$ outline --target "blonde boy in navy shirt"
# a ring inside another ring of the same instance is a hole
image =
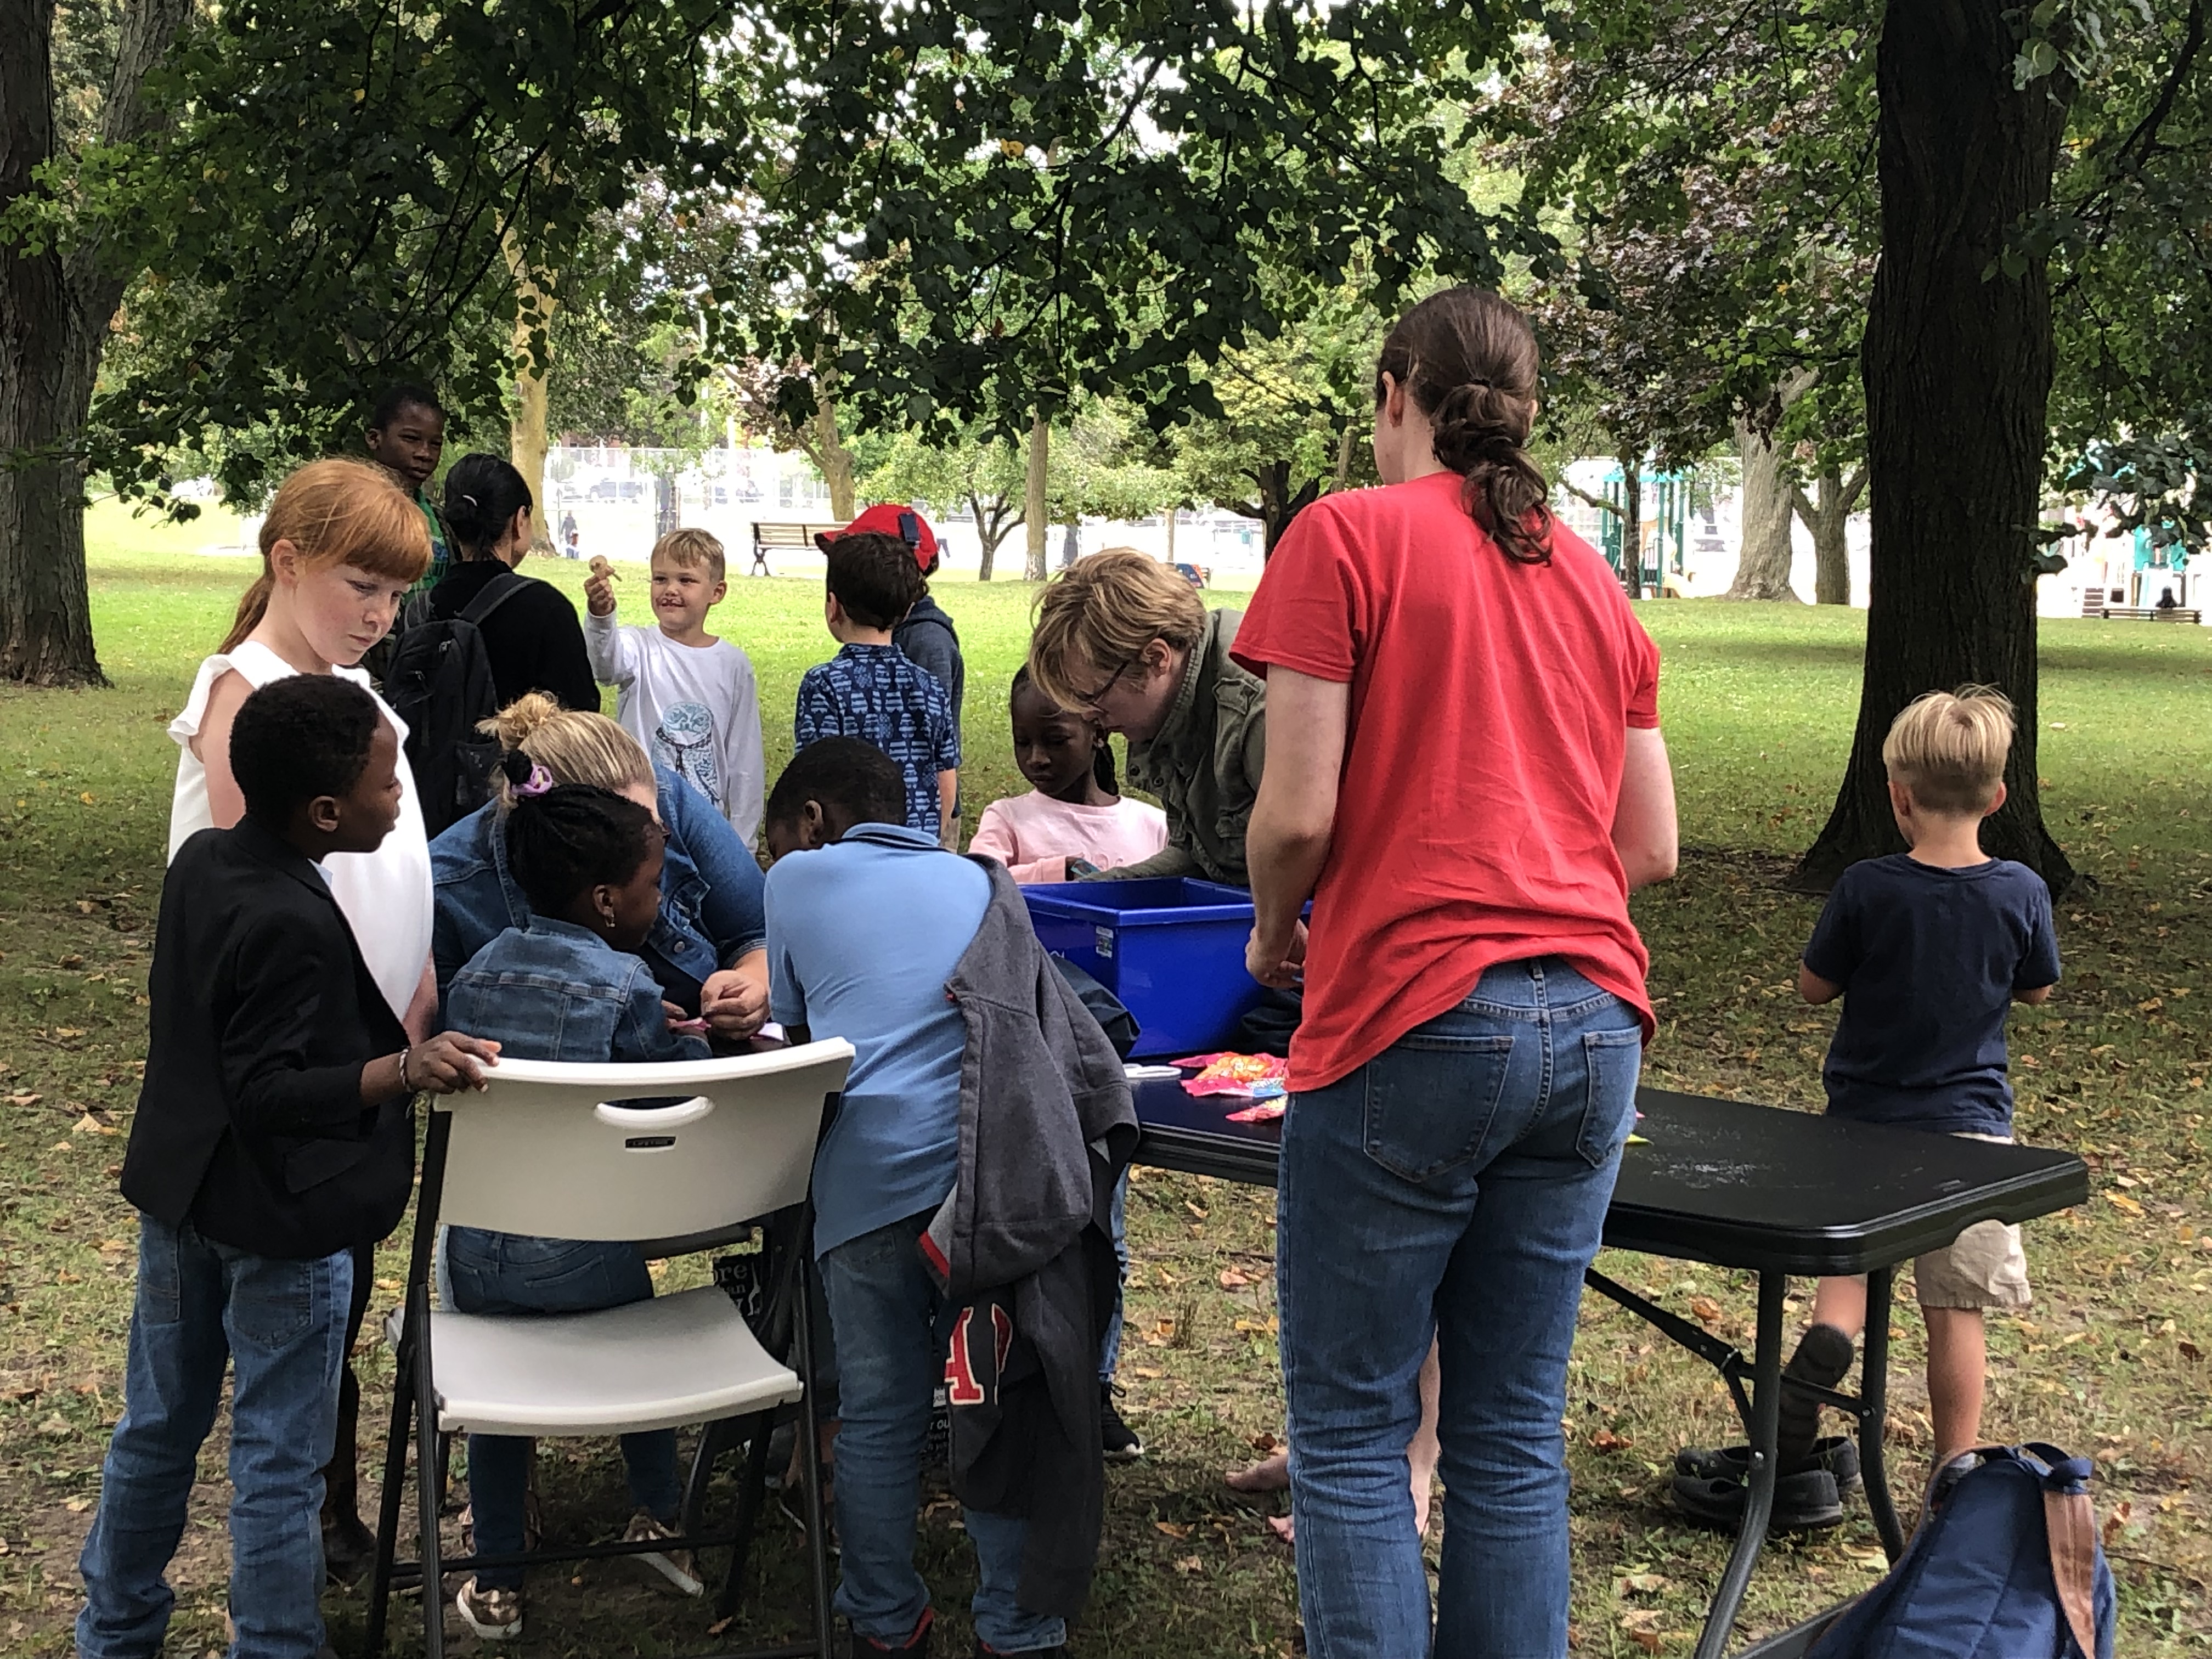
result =
[[[2009,1142],[2013,1108],[2004,1029],[2008,1004],[2045,1002],[2061,973],[2048,889],[2033,870],[1983,853],[1978,827],[2006,799],[2002,776],[2014,732],[2012,704],[1994,689],[1970,686],[1920,696],[1897,718],[1883,747],[1893,809],[1910,852],[1860,862],[1843,872],[1804,952],[1797,985],[1807,1003],[1844,1002],[1824,1071],[1831,1115]],[[1915,1263],[1916,1289],[1928,1328],[1928,1379],[1936,1464],[1979,1443],[1985,1360],[1984,1309],[2026,1307],[2031,1297],[2019,1227],[1985,1220]],[[1832,1388],[1846,1370],[1867,1313],[1866,1280],[1858,1276],[1820,1280],[1810,1328],[1790,1370]],[[1819,1407],[1810,1398],[1785,1389],[1779,1465],[1785,1474],[1810,1455]]]

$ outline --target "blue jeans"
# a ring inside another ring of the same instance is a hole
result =
[[[1279,1282],[1301,1605],[1309,1652],[1319,1659],[1422,1659],[1432,1651],[1429,1590],[1408,1494],[1408,1447],[1419,1419],[1417,1377],[1433,1335],[1441,1346],[1440,1468],[1446,1486],[1441,1570],[1432,1648],[1437,1659],[1541,1659],[1566,1654],[1569,1593],[1567,1487],[1560,1418],[1584,1271],[1595,1255],[1633,1109],[1642,1039],[1634,1012],[1555,957],[1493,966],[1459,1006],[1414,1029],[1373,1060],[1329,1087],[1294,1097],[1284,1126],[1279,1203]]]
[[[331,1454],[352,1274],[350,1251],[313,1260],[279,1260],[253,1255],[204,1239],[188,1222],[175,1227],[142,1214],[135,1303],[128,1343],[125,1409],[105,1458],[100,1506],[80,1559],[88,1596],[75,1630],[82,1659],[150,1659],[160,1651],[175,1598],[164,1577],[185,1526],[198,1454],[216,1417],[227,1360],[233,1370],[230,1484],[232,1659],[301,1659],[322,1646],[321,1469]]]
[[[1112,1240],[1117,1261],[1118,1273],[1115,1298],[1102,1346],[1098,1373],[1102,1384],[1111,1382],[1116,1375],[1124,1325],[1124,1296],[1130,1257],[1126,1229],[1126,1205],[1129,1177],[1126,1168],[1118,1180],[1112,1196],[1109,1218]]]
[[[654,1292],[646,1263],[633,1244],[541,1238],[456,1226],[447,1231],[446,1257],[455,1310],[471,1315],[507,1316],[586,1312],[650,1298]],[[468,1437],[469,1481],[476,1551],[488,1555],[524,1549],[527,1481],[534,1442],[526,1437],[471,1434]],[[665,1522],[675,1522],[682,1502],[673,1429],[623,1435],[621,1443],[632,1501]],[[522,1567],[481,1569],[475,1576],[484,1589],[518,1589],[524,1580]]]
[[[944,1378],[946,1355],[934,1331],[941,1302],[917,1244],[930,1215],[927,1212],[860,1236],[823,1254],[818,1264],[835,1331],[841,1413],[836,1449],[836,1508],[842,1557],[836,1606],[856,1633],[893,1646],[906,1642],[930,1603],[927,1588],[914,1565],[921,1461],[936,1387]],[[975,1633],[994,1650],[1008,1654],[1061,1645],[1065,1622],[1023,1611],[1015,1599],[1027,1530],[1026,1521],[967,1510],[964,1522],[977,1551],[981,1581],[971,1607]]]

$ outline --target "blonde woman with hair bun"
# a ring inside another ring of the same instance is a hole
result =
[[[514,701],[482,725],[507,753],[524,756],[533,769],[525,791],[561,784],[588,784],[621,794],[651,810],[667,832],[660,914],[639,954],[653,969],[669,1003],[707,1021],[714,1035],[732,1041],[751,1036],[766,1019],[768,981],[762,875],[757,861],[726,820],[696,787],[668,769],[656,767],[630,733],[603,714],[563,708],[550,697],[532,692]],[[429,847],[437,911],[431,952],[440,993],[475,952],[508,927],[528,927],[531,908],[507,866],[503,821],[516,791],[502,768],[494,768],[498,792],[493,802],[444,830]]]

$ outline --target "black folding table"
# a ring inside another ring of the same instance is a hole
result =
[[[1788,1277],[1868,1274],[1868,1316],[1859,1395],[1819,1389],[1822,1401],[1857,1418],[1864,1489],[1876,1528],[1893,1562],[1905,1540],[1887,1482],[1883,1455],[1890,1301],[1895,1266],[1949,1242],[1978,1220],[2022,1222],[2087,1200],[2087,1167],[2072,1154],[1841,1121],[1820,1115],[1645,1088],[1638,1092],[1640,1144],[1627,1147],[1603,1235],[1607,1246],[1758,1273],[1758,1311],[1753,1357],[1593,1270],[1586,1282],[1714,1365],[1730,1389],[1752,1449],[1749,1503],[1696,1651],[1698,1659],[1720,1659],[1763,1544],[1772,1504]],[[1137,1085],[1136,1108],[1143,1129],[1136,1162],[1261,1186],[1275,1184],[1281,1122],[1231,1123],[1228,1115],[1250,1103],[1234,1097],[1192,1097],[1175,1081],[1152,1079]]]

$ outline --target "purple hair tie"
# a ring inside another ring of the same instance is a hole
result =
[[[518,798],[533,798],[544,795],[555,787],[555,780],[544,764],[532,762],[528,781],[513,786],[513,793]]]

